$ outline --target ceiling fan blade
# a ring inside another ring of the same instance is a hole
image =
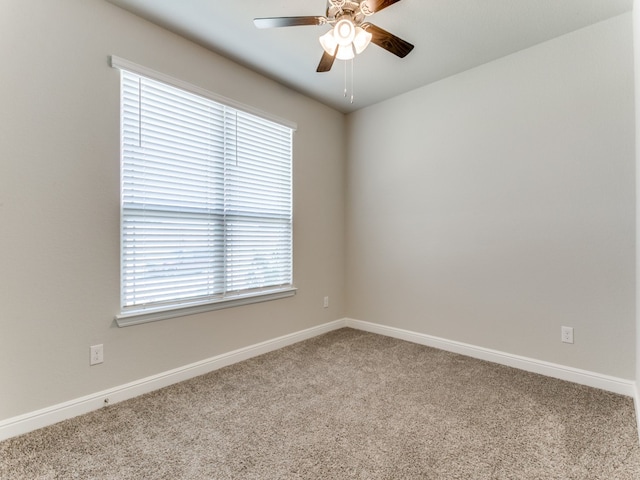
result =
[[[327,23],[327,18],[320,16],[299,16],[297,17],[281,17],[259,18],[254,18],[254,25],[258,28],[271,28],[295,26],[324,25],[323,24]]]
[[[403,58],[411,52],[414,47],[415,46],[386,31],[370,23],[365,23],[361,25],[364,30],[372,34],[371,42],[392,53],[401,58]]]
[[[335,56],[338,50],[337,46],[333,56],[325,52],[324,52],[316,71],[320,73],[330,71],[335,60]]]
[[[373,13],[378,12],[396,3],[401,0],[366,0],[367,5],[368,3],[369,10]]]

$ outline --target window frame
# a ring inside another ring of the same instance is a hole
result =
[[[120,302],[120,313],[115,318],[117,325],[121,327],[161,320],[226,308],[279,299],[294,296],[297,290],[293,282],[293,264],[291,264],[291,284],[248,290],[241,290],[232,294],[191,300],[187,299],[178,300],[170,305],[160,304],[153,304],[125,307],[122,295]],[[256,116],[268,121],[276,123],[291,129],[293,135],[298,126],[294,123],[226,98],[199,87],[128,61],[115,56],[110,56],[110,64],[113,68],[130,72],[207,99],[230,108]],[[123,258],[121,254],[120,267],[120,282],[121,292],[124,287],[123,282]],[[123,141],[121,137],[120,159],[123,160]],[[122,228],[121,224],[120,235],[121,250],[123,245]],[[291,244],[291,254],[293,263],[293,244]],[[122,104],[119,109],[121,117],[123,113]],[[121,136],[123,131],[121,124],[120,129]],[[121,212],[121,223],[124,216]],[[124,203],[121,201],[121,210]],[[293,204],[291,210],[293,216]]]

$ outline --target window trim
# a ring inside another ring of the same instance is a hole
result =
[[[158,305],[122,310],[115,317],[115,321],[118,327],[124,327],[211,311],[290,297],[296,295],[297,289],[293,284],[289,285],[266,287],[259,289],[230,293],[216,299],[209,298],[205,300],[186,300],[169,305]],[[120,70],[125,70],[135,74],[149,78],[227,106],[262,118],[281,125],[290,129],[295,133],[297,124],[265,112],[255,108],[213,93],[207,90],[113,55],[109,59],[111,67]]]
[[[253,292],[233,295],[217,300],[209,300],[198,302],[185,303],[183,306],[173,306],[169,309],[166,307],[157,307],[145,308],[120,314],[115,316],[115,320],[118,327],[124,327],[162,320],[185,316],[217,310],[263,302],[285,298],[296,295],[297,287],[287,287],[285,288],[276,288],[265,290],[261,293]]]

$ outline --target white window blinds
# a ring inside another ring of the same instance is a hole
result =
[[[216,302],[292,288],[292,128],[277,123],[129,71],[121,70],[122,143],[121,258],[122,311],[159,310]]]

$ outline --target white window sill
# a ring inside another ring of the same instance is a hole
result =
[[[169,307],[152,308],[135,310],[124,312],[115,317],[118,327],[124,327],[184,316],[222,309],[279,299],[294,296],[297,290],[294,286],[285,288],[270,290],[258,293],[254,293],[229,297],[224,299]]]

